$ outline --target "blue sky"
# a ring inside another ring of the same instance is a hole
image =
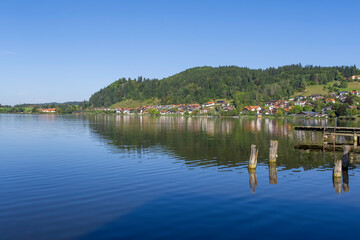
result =
[[[360,68],[360,1],[353,0],[331,1],[312,0],[234,1],[224,0],[220,1],[154,0],[133,0],[129,1],[93,0],[32,1],[2,0],[0,4],[0,104],[10,104],[46,102],[59,102],[88,99],[93,93],[121,77],[138,77],[163,78],[195,66],[205,66],[234,65],[255,68],[263,68],[297,63],[327,66],[356,64]]]

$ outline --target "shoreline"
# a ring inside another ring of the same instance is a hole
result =
[[[3,112],[2,114],[28,115],[61,116],[67,116],[71,115],[76,116],[83,115],[81,116],[90,115],[97,115],[120,116],[127,116],[140,117],[144,116],[155,117],[175,117],[198,118],[219,118],[234,119],[238,118],[253,119],[263,119],[261,118],[268,119],[330,119],[351,120],[356,120],[360,117],[356,116],[341,116],[337,117],[319,116],[315,117],[309,116],[295,116],[289,115],[285,116],[263,115],[261,117],[248,115],[223,116],[219,115],[190,115],[168,114],[161,115],[141,114],[119,114],[115,113],[93,112],[88,112],[72,114],[46,113],[9,113]]]

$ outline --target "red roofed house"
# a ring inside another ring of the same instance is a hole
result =
[[[258,114],[261,110],[261,107],[259,106],[246,106],[244,110],[247,111],[254,112],[255,110]]]
[[[360,80],[360,75],[354,75],[350,78],[353,80],[356,80],[354,79]]]
[[[48,113],[55,113],[56,112],[56,108],[50,108],[48,109],[41,109],[41,112]]]
[[[358,90],[354,90],[350,91],[351,96],[352,95],[354,95],[358,96],[359,94]]]
[[[325,100],[326,103],[330,103],[329,102],[335,103],[335,99],[329,98]]]

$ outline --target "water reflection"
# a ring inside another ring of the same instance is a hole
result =
[[[279,154],[278,164],[286,169],[298,168],[311,169],[320,167],[324,167],[324,161],[319,161],[321,153],[305,152],[294,149],[294,145],[302,138],[305,138],[303,133],[296,131],[292,131],[294,125],[300,125],[302,120],[270,119],[235,119],[170,117],[151,118],[153,117],[115,116],[102,116],[98,115],[89,117],[90,127],[94,133],[104,139],[110,140],[111,144],[120,149],[129,151],[134,150],[141,151],[146,150],[153,146],[161,146],[166,153],[174,156],[175,158],[184,160],[186,164],[193,166],[218,166],[230,168],[245,164],[248,160],[250,148],[251,144],[256,144],[259,151],[258,163],[266,162],[268,158],[268,151],[270,139],[279,141],[278,156]],[[316,140],[317,134],[311,137],[312,141]],[[331,160],[326,160],[330,166]],[[302,159],[299,159],[300,154]]]
[[[255,193],[255,189],[257,186],[257,178],[256,169],[250,169],[249,167],[248,171],[249,175],[249,181],[251,193]]]
[[[349,177],[347,169],[346,171],[343,171],[342,173],[343,183],[342,187],[345,193],[346,192],[350,192],[349,181]]]
[[[341,178],[333,177],[333,185],[334,189],[337,194],[341,194]]]
[[[131,116],[105,116],[98,115],[89,117],[89,125],[95,136],[105,139],[115,149],[141,155],[150,151],[160,151],[176,159],[175,163],[182,162],[191,169],[195,167],[206,168],[219,168],[233,171],[238,167],[246,166],[250,155],[250,144],[255,144],[259,150],[258,161],[260,165],[268,162],[270,140],[277,140],[279,143],[277,164],[269,164],[269,183],[274,185],[278,183],[277,166],[282,171],[293,169],[301,169],[305,171],[313,169],[328,171],[333,165],[334,153],[319,151],[301,150],[293,148],[301,141],[316,142],[322,142],[322,132],[311,132],[293,131],[293,127],[297,125],[331,125],[332,121],[314,119],[310,120],[302,119],[298,120],[278,119],[249,119],[209,118],[163,117],[155,118],[145,116],[141,117]],[[257,185],[257,172],[249,171],[250,190],[254,192]],[[334,181],[334,187],[339,193],[338,180]]]
[[[269,183],[272,184],[276,184],[278,183],[277,180],[278,182],[277,177],[277,170],[276,163],[269,163]]]

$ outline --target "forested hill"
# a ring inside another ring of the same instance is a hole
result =
[[[326,84],[335,80],[340,80],[360,73],[356,66],[327,67],[311,66],[304,66],[298,64],[275,68],[259,69],[240,68],[235,66],[211,67],[200,67],[192,68],[167,78],[161,80],[155,79],[148,79],[140,77],[136,79],[120,79],[92,95],[89,101],[94,107],[105,106],[109,106],[115,103],[128,99],[138,100],[159,99],[162,104],[197,103],[201,103],[206,102],[212,99],[236,99],[240,102],[252,101],[257,102],[277,98],[289,97],[297,90],[299,91],[304,89],[306,85],[317,84]]]

